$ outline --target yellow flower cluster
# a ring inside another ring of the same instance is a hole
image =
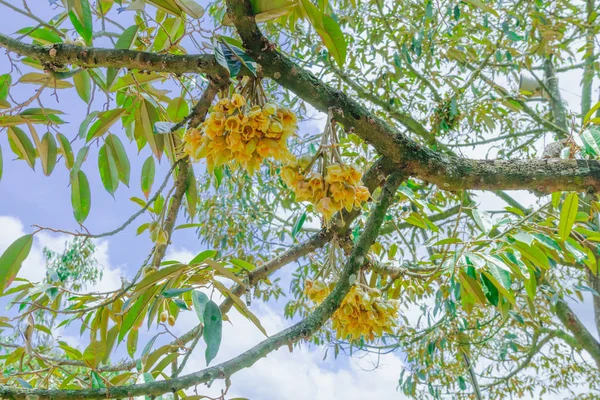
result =
[[[302,167],[298,161],[294,160],[282,168],[280,175],[283,181],[294,191],[297,201],[309,201],[315,205],[315,210],[323,215],[328,222],[334,214],[344,208],[350,211],[355,207],[359,207],[363,202],[367,201],[370,195],[368,188],[360,184],[362,175],[354,166],[336,163],[327,166],[327,172],[325,176],[317,172],[311,172],[306,175],[302,173]]]
[[[383,299],[377,289],[365,289],[358,285],[354,285],[344,299],[340,307],[332,316],[332,327],[336,332],[336,338],[341,339],[359,340],[362,336],[366,340],[372,341],[377,337],[381,337],[384,332],[393,333],[393,329],[396,325],[399,309],[398,302],[394,300]],[[307,279],[304,292],[314,303],[321,303],[331,291],[331,286],[319,281],[313,282]]]
[[[235,93],[229,98],[224,98],[218,101],[200,129],[191,129],[186,132],[184,151],[194,159],[206,158],[208,172],[230,161],[236,161],[251,174],[256,170],[265,158],[271,158],[282,161],[286,161],[292,158],[287,146],[287,139],[295,133],[297,128],[297,118],[291,110],[271,103],[265,103],[262,107],[257,105],[250,106],[242,95]]]

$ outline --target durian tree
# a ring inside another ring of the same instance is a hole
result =
[[[25,163],[46,176],[66,167],[68,178],[59,189],[70,193],[74,220],[56,227],[34,227],[0,255],[0,291],[10,307],[0,318],[0,399],[100,399],[142,396],[198,399],[204,384],[223,379],[228,386],[237,372],[282,346],[321,345],[330,357],[397,351],[405,355],[405,370],[398,370],[399,390],[415,398],[531,398],[555,393],[596,399],[600,390],[600,279],[598,275],[600,231],[600,105],[597,101],[599,29],[597,1],[379,0],[235,0],[204,2],[189,0],[111,0],[0,1],[1,18],[28,21],[16,32],[0,32],[0,123],[0,176],[10,174],[13,163]],[[139,255],[139,268],[114,292],[86,292],[86,284],[97,279],[90,240],[124,235],[130,225],[146,236],[152,251],[130,249]],[[265,331],[251,307],[253,302],[286,302],[284,314],[296,322],[231,360],[210,366],[217,352],[235,338],[222,337],[222,324],[238,312]],[[85,225],[98,191],[114,194],[121,185],[139,186],[139,211],[109,232],[91,232]],[[59,232],[76,240],[63,255],[48,253],[48,277],[42,284],[19,278],[19,271],[39,232]],[[204,249],[190,263],[164,259],[175,229],[195,233]],[[52,331],[62,327],[79,330],[90,342],[82,352],[74,344],[52,339]],[[195,329],[162,343],[168,328],[191,315],[198,320]],[[207,368],[190,373],[181,373],[194,349],[204,347]],[[73,91],[88,108],[86,116],[72,116],[62,97]],[[492,192],[504,206],[490,212],[479,199]],[[517,190],[532,192],[538,200],[524,206]],[[315,131],[306,121],[317,116],[324,119],[323,130]],[[130,176],[133,162],[143,164],[141,178]],[[138,339],[140,329],[157,333],[147,342]],[[103,186],[90,186],[88,174],[99,174]],[[170,166],[165,178],[156,177],[157,164]],[[97,152],[97,166],[86,162],[89,152]],[[141,149],[150,149],[152,156],[138,161]],[[575,313],[574,303],[582,301],[585,315]],[[67,136],[65,119],[78,124]],[[289,289],[272,276],[289,277]]]

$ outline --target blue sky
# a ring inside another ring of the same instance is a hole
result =
[[[349,359],[344,357],[323,361],[323,349],[302,346],[290,354],[286,347],[259,361],[253,368],[241,371],[232,378],[231,394],[256,399],[324,399],[405,398],[395,389],[402,366],[400,354],[390,354],[378,360],[372,357]],[[73,231],[79,228],[72,214],[68,182],[68,172],[61,161],[49,178],[41,173],[40,161],[34,173],[24,161],[13,161],[5,132],[0,132],[0,144],[4,158],[4,172],[0,185],[0,253],[17,237],[33,231],[32,224]],[[135,145],[128,143],[122,130],[117,128],[112,131],[121,137],[130,155],[131,165],[131,188],[120,185],[114,198],[103,189],[97,167],[97,148],[92,148],[83,169],[89,178],[92,192],[92,208],[85,225],[93,234],[115,229],[140,208],[128,199],[133,196],[142,197],[139,180],[142,163],[151,152],[145,148],[138,157]],[[132,276],[152,246],[147,234],[135,236],[136,226],[148,220],[143,216],[117,236],[98,241],[97,259],[104,265],[105,275],[99,286],[105,289],[120,286],[120,275]],[[232,324],[225,324],[223,347],[215,362],[223,361],[236,355],[262,340],[262,334],[250,323],[238,315],[232,315]],[[62,118],[69,122],[58,129],[70,139],[76,136],[80,123],[87,113],[87,107],[72,90],[58,91],[58,105],[51,90],[46,90],[41,99],[45,107],[57,108],[69,113]],[[61,250],[67,237],[59,234],[43,233],[36,236],[34,248],[21,273],[23,277],[42,279],[44,272],[41,250],[45,245],[55,250]],[[179,230],[174,233],[174,245],[168,251],[167,258],[187,261],[203,249],[193,230]],[[280,312],[282,304],[267,306],[255,300],[251,308],[259,317],[269,333],[274,333],[289,325]],[[34,22],[11,11],[2,10],[1,33],[10,34],[25,26],[34,26]],[[19,85],[10,92],[17,101],[25,101],[37,87],[32,85]],[[486,209],[499,209],[505,205],[494,196],[486,193],[479,198]],[[189,318],[180,318],[175,328],[178,333],[185,332],[197,323],[195,316],[189,312]],[[201,345],[188,365],[188,371],[204,368],[203,351]],[[55,14],[45,2],[38,0],[39,6],[35,11],[38,15],[48,19]],[[163,181],[169,167],[164,159],[162,165],[158,165],[154,189]],[[0,51],[0,74],[11,71],[11,66],[3,51]],[[71,332],[58,332],[73,343],[79,343],[84,347],[86,341]],[[561,88],[579,84],[578,77],[565,76]],[[578,106],[578,99],[565,90],[563,94],[574,109]],[[531,204],[536,200],[526,192],[517,195],[524,204]],[[199,388],[199,393],[216,393],[222,383],[217,383],[210,389]],[[313,122],[302,128],[316,132],[323,121]],[[93,109],[99,109],[105,100],[98,93]],[[582,318],[589,321],[583,307],[579,306]],[[95,45],[109,45],[106,41],[98,40]],[[472,154],[467,150],[468,155],[482,157],[486,154]],[[40,125],[37,133],[45,133],[44,128]],[[76,152],[82,144],[80,140],[75,147]],[[125,12],[120,18],[131,18]]]

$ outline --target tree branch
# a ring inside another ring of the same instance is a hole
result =
[[[558,300],[555,307],[555,313],[564,326],[569,330],[581,345],[581,346],[594,360],[600,370],[600,344],[587,329],[567,304],[564,300]]]
[[[0,398],[6,398],[16,400],[25,400],[35,395],[37,400],[82,399],[96,399],[123,398],[143,395],[150,396],[157,396],[169,392],[174,393],[182,389],[219,379],[226,379],[241,369],[250,367],[257,361],[271,352],[283,346],[309,337],[322,327],[323,325],[339,307],[344,298],[351,288],[356,275],[366,259],[369,250],[377,235],[388,209],[393,202],[394,196],[405,175],[395,172],[388,178],[378,202],[371,213],[359,240],[342,271],[339,280],[329,296],[306,318],[292,326],[267,339],[245,352],[230,360],[212,367],[174,379],[126,386],[115,386],[108,388],[73,390],[49,389],[29,389],[0,386]]]

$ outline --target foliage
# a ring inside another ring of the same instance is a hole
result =
[[[70,191],[72,213],[80,231],[40,228],[19,238],[0,254],[0,291],[12,309],[0,319],[5,351],[0,357],[0,397],[52,396],[46,389],[70,390],[91,389],[76,398],[123,398],[139,394],[197,399],[187,388],[229,376],[281,346],[304,340],[333,350],[332,355],[397,352],[405,354],[405,368],[399,372],[399,390],[414,398],[543,397],[549,393],[594,398],[600,389],[600,345],[590,325],[600,330],[599,228],[600,152],[600,104],[592,101],[592,87],[598,76],[598,1],[356,1],[348,0],[216,1],[205,7],[194,0],[50,0],[51,19],[0,0],[1,11],[36,21],[13,35],[0,34],[3,61],[15,68],[0,76],[0,131],[8,145],[0,151],[0,180],[16,161],[48,176],[65,167],[69,177],[60,190]],[[207,367],[233,339],[222,334],[233,308],[267,334],[251,307],[255,298],[270,304],[286,295],[285,317],[303,320],[238,357],[184,378],[179,377],[196,346],[203,347]],[[105,292],[85,292],[102,277],[92,239],[120,235],[132,222],[154,247],[120,288]],[[142,192],[131,199],[140,210],[113,231],[91,234],[83,224],[95,210],[93,199],[101,189],[114,196],[124,184]],[[47,230],[74,236],[61,254],[46,249],[47,273],[45,282],[29,282],[18,275],[38,233]],[[195,233],[206,248],[188,263],[163,259],[177,229]],[[89,109],[71,136],[65,129],[68,105],[47,106],[70,92]],[[581,105],[565,103],[564,71],[581,74]],[[53,338],[57,329],[69,329],[86,336],[85,349]],[[198,327],[168,342],[178,320],[196,314]],[[505,190],[526,189],[539,197],[535,204],[524,206]],[[546,142],[557,142],[561,158],[539,159]],[[492,210],[481,191],[493,192],[504,204]],[[324,130],[317,132],[310,121],[317,116],[312,107],[324,115]],[[587,311],[583,323],[572,309],[577,299]],[[171,166],[166,178],[159,177],[158,162]],[[102,187],[91,186],[90,173],[97,173]],[[97,151],[97,166],[89,166],[89,153]],[[521,87],[526,75],[536,89]],[[138,164],[140,177],[130,176]]]

